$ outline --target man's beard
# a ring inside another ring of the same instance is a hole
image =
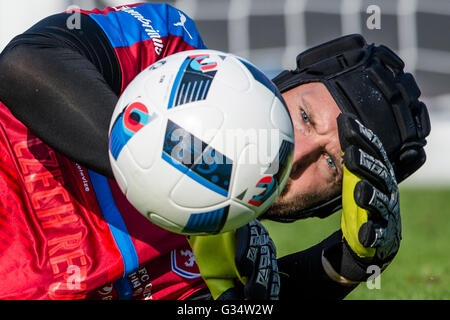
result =
[[[271,206],[264,214],[260,216],[260,219],[288,218],[293,214],[304,209],[309,208],[315,205],[330,199],[336,195],[338,191],[333,188],[328,189],[324,192],[317,192],[306,194],[298,194],[294,196],[287,199],[285,197],[289,192],[293,182],[289,179],[285,187],[279,196]]]

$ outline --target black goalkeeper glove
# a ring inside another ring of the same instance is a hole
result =
[[[278,300],[280,285],[280,278],[278,273],[278,269],[275,244],[269,235],[265,227],[258,221],[254,220],[247,225],[238,229],[236,233],[237,239],[237,250],[235,260],[240,275],[246,278],[245,289],[244,287],[245,298],[250,299],[263,300]]]
[[[392,260],[399,250],[401,238],[401,221],[399,209],[399,191],[394,171],[380,140],[374,133],[356,120],[345,114],[341,114],[337,119],[340,142],[344,154],[343,158],[344,168],[342,202],[343,206],[341,224],[343,236],[343,243],[341,249],[333,248],[324,253],[325,259],[323,263],[325,269],[329,275],[338,274],[340,283],[349,279],[349,283],[363,281],[368,278],[367,269],[369,265],[377,265],[383,270]],[[331,277],[336,279],[336,275]]]

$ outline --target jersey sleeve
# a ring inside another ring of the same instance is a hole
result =
[[[183,12],[167,4],[138,3],[140,4],[108,8],[103,10],[81,11],[95,21],[103,30],[115,51],[120,64],[122,75],[122,92],[135,76],[147,67],[166,56],[182,51],[206,48],[193,20]]]

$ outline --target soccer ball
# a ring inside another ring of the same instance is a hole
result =
[[[284,186],[291,171],[294,146],[294,136],[292,122],[281,95],[273,83],[251,63],[234,55],[213,50],[193,50],[172,55],[155,63],[140,73],[123,92],[113,113],[109,134],[109,154],[113,172],[119,186],[134,207],[156,225],[176,233],[204,235],[221,233],[236,229],[253,220],[269,208]]]

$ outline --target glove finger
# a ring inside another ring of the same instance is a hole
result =
[[[355,202],[362,208],[368,210],[371,215],[370,218],[375,220],[380,219],[387,221],[390,219],[400,219],[399,196],[399,191],[397,187],[388,195],[384,193],[375,187],[367,180],[361,180],[355,187],[354,194]]]
[[[387,224],[386,228],[382,229],[383,233],[380,238],[380,242],[382,245],[377,250],[377,257],[381,260],[385,260],[390,258],[394,256],[398,251],[402,237],[401,232],[401,220],[400,215],[391,215]]]
[[[278,269],[277,258],[276,254],[272,252],[272,271],[271,280],[272,278],[270,289],[270,295],[269,299],[272,300],[279,300],[279,296],[280,288],[281,281]]]
[[[357,120],[346,114],[341,114],[338,118],[338,128],[341,145],[341,149],[344,150],[354,144],[375,158],[380,159],[388,169],[393,176],[395,174],[386,152],[378,136],[374,134],[372,130],[364,126]]]
[[[348,114],[343,113],[338,116],[337,121],[338,127],[339,141],[340,139],[341,150],[346,150],[350,145],[355,145],[364,150],[370,154],[376,157],[380,156],[377,146],[372,143],[366,137],[366,135],[361,134],[360,125]]]
[[[245,286],[245,295],[248,299],[253,300],[262,300],[268,298],[269,287],[270,283],[271,271],[272,268],[271,263],[269,247],[266,245],[260,247],[258,254],[257,262],[255,264],[254,269]]]
[[[361,207],[369,211],[370,215],[368,221],[361,226],[358,233],[358,237],[361,244],[366,247],[378,247],[381,245],[385,246],[386,242],[387,234],[393,233],[389,228],[399,228],[401,231],[400,216],[398,208],[398,198],[394,198],[390,199],[367,181],[363,180],[356,185],[354,197],[357,204]],[[392,235],[387,238],[392,238]]]
[[[401,239],[401,221],[391,214],[388,221],[384,220],[374,221],[370,220],[362,225],[359,231],[358,236],[359,240],[363,246],[377,248],[376,255],[381,260],[385,260],[397,253]]]
[[[370,248],[375,248],[381,245],[385,237],[386,221],[378,221],[381,223],[378,223],[373,220],[369,220],[363,224],[359,230],[358,234],[358,238],[360,242],[364,247]]]
[[[240,275],[244,277],[247,277],[251,275],[255,262],[257,258],[257,248],[254,246],[250,246],[250,242],[251,238],[250,234],[253,222],[250,223],[236,230],[237,247],[236,251],[235,262],[237,268]]]
[[[349,170],[355,174],[370,182],[386,193],[391,193],[397,188],[397,184],[389,169],[378,159],[375,158],[371,155],[353,145],[351,145],[346,149],[343,157],[344,163]]]
[[[367,141],[373,146],[374,146],[377,151],[377,156],[374,157],[377,158],[385,165],[393,179],[395,180],[395,174],[391,163],[384,148],[380,139],[371,130],[365,127],[357,120],[355,120],[359,127],[361,134],[365,139]]]
[[[380,245],[384,238],[384,229],[386,228],[389,214],[388,206],[389,200],[386,195],[381,192],[366,180],[362,180],[355,186],[354,195],[355,201],[360,207],[369,211],[368,221],[361,226],[358,232],[358,238],[360,243],[365,247],[370,247],[374,248]]]
[[[249,299],[277,299],[278,297],[280,282],[278,271],[276,256],[276,248],[265,227],[259,221],[255,220],[245,226],[240,228],[236,231],[237,239],[236,265],[241,276],[247,277],[246,284],[244,290],[245,296]]]
[[[280,284],[281,282],[278,270],[277,258],[276,247],[272,239],[269,236],[269,243],[268,243],[270,258],[271,259],[270,264],[270,271],[269,286],[267,292],[267,298],[271,300],[279,300],[279,296]]]
[[[236,231],[237,243],[237,247],[235,261],[238,271],[241,276],[248,277],[252,274],[255,267],[258,263],[260,246],[268,242],[270,238],[266,229],[259,221],[255,220],[240,228]]]
[[[387,221],[389,213],[389,198],[383,193],[378,189],[374,187],[371,183],[366,180],[362,180],[357,184],[355,188],[354,193],[355,202],[362,208],[368,210],[370,214],[369,218],[376,219],[382,218]]]
[[[246,284],[246,296],[250,299],[269,299],[271,287],[271,280],[273,275],[274,261],[276,267],[276,260],[272,259],[276,254],[275,246],[267,231],[263,225],[259,221],[255,227],[255,234],[259,234],[259,236],[254,237],[251,242],[254,246],[259,248],[256,261],[255,260],[253,271],[249,279]]]

